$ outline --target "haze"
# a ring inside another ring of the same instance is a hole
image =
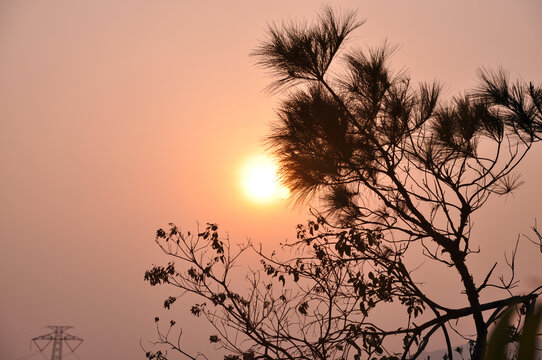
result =
[[[76,356],[81,359],[132,359],[144,357],[138,341],[152,339],[155,313],[182,321],[194,321],[180,303],[167,314],[160,310],[168,289],[158,290],[143,282],[143,272],[153,264],[167,261],[153,242],[156,229],[173,221],[185,230],[194,230],[198,222],[218,222],[238,243],[250,238],[270,249],[295,235],[295,225],[306,217],[306,210],[291,210],[284,201],[257,203],[248,201],[240,188],[239,173],[245,159],[262,154],[261,143],[274,116],[273,108],[281,94],[270,96],[262,91],[270,80],[248,55],[265,35],[266,24],[290,18],[312,19],[324,3],[313,1],[207,1],[159,0],[27,1],[5,0],[0,3],[0,270],[0,358],[22,359],[36,351],[29,348],[30,338],[46,333],[45,325],[73,325],[72,333],[85,339]],[[401,46],[393,61],[398,70],[407,69],[416,81],[440,80],[446,84],[446,93],[452,96],[475,85],[475,71],[480,67],[509,69],[512,76],[542,83],[541,2],[535,0],[509,1],[400,2],[333,1],[338,10],[358,9],[358,16],[368,21],[351,41],[360,46],[376,46],[386,39]],[[503,260],[504,250],[510,250],[518,234],[528,232],[536,217],[542,225],[541,154],[540,146],[529,154],[521,169],[525,184],[513,195],[491,202],[475,221],[476,240],[486,245],[473,270],[486,271],[492,258]],[[541,255],[524,241],[518,256],[519,272],[526,287],[542,283],[540,272]],[[193,340],[206,347],[207,341],[197,339],[198,323],[193,323]]]

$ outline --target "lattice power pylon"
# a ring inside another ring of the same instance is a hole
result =
[[[52,342],[53,345],[51,353],[51,360],[61,360],[63,353],[63,343],[73,352],[80,346],[84,339],[65,333],[66,330],[72,328],[72,326],[47,326],[47,328],[54,330],[47,334],[36,337],[31,340],[37,347],[40,351],[44,351]]]

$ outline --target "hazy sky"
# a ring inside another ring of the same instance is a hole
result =
[[[30,339],[45,332],[44,325],[74,325],[72,333],[86,339],[76,355],[81,359],[144,359],[138,340],[153,337],[153,316],[159,312],[167,291],[152,288],[143,282],[143,272],[153,264],[167,262],[153,242],[156,229],[172,221],[188,230],[208,221],[218,222],[238,242],[248,237],[272,247],[295,234],[293,226],[304,218],[305,210],[290,211],[282,201],[262,206],[244,198],[239,185],[239,169],[245,160],[262,152],[261,142],[274,115],[273,107],[279,98],[262,92],[269,79],[248,54],[264,37],[266,24],[286,18],[312,19],[323,3],[312,0],[299,1],[59,0],[36,1],[0,0],[0,358],[17,360],[32,353]],[[452,96],[474,85],[475,72],[480,66],[509,68],[511,76],[542,83],[541,1],[342,1],[332,2],[339,9],[358,9],[359,17],[368,21],[349,43],[356,46],[376,46],[386,39],[401,46],[393,61],[397,69],[408,69],[414,81],[442,80],[446,85],[446,94]],[[473,268],[487,271],[493,256],[502,261],[503,251],[511,248],[518,233],[527,233],[535,218],[542,224],[541,146],[536,146],[522,166],[524,184],[516,194],[491,202],[475,221],[475,241],[486,245]],[[541,284],[540,267],[542,256],[523,242],[518,261],[525,285]],[[167,317],[191,321],[190,330],[199,328],[184,306],[178,304]]]

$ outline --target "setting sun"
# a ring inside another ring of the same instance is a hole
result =
[[[247,197],[256,202],[268,202],[280,198],[284,199],[289,197],[289,190],[279,182],[277,172],[277,166],[271,159],[265,156],[257,156],[247,161],[243,169],[242,176],[242,183],[243,189]]]

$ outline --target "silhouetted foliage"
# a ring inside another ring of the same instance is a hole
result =
[[[478,87],[462,96],[443,101],[438,83],[414,85],[407,73],[391,71],[387,64],[394,49],[386,45],[377,49],[341,52],[349,35],[361,25],[352,13],[338,18],[331,9],[325,9],[315,24],[271,26],[266,40],[254,51],[259,63],[276,78],[269,88],[275,91],[287,89],[278,111],[278,121],[271,130],[267,144],[279,162],[282,179],[299,204],[317,195],[323,206],[308,223],[297,227],[297,241],[286,246],[295,256],[290,259],[265,254],[250,244],[232,248],[228,239],[220,237],[216,224],[208,224],[203,231],[193,235],[181,233],[175,225],[158,230],[156,240],[162,250],[176,260],[165,267],[156,266],[144,274],[151,285],[167,284],[201,297],[201,302],[191,306],[192,315],[205,317],[216,331],[208,340],[228,353],[225,359],[413,359],[419,356],[437,331],[442,331],[449,359],[454,354],[450,331],[455,331],[454,321],[465,318],[472,319],[476,334],[471,340],[470,358],[482,360],[489,327],[502,315],[505,308],[517,305],[522,309],[511,331],[518,332],[542,290],[541,286],[524,295],[511,294],[516,283],[514,261],[509,261],[510,279],[492,274],[497,264],[486,274],[473,276],[465,260],[479,251],[471,246],[472,217],[492,196],[507,194],[521,185],[515,169],[542,133],[542,89],[530,83],[510,82],[504,72],[480,71]],[[457,269],[469,307],[457,308],[431,298],[414,276],[405,259],[409,252],[417,252],[445,267]],[[245,251],[254,251],[261,257],[262,271],[248,271],[244,287],[231,281],[236,262]],[[374,322],[371,314],[393,302],[405,312],[392,329]],[[159,332],[158,343],[168,345],[191,360],[204,356],[187,354],[179,341],[170,340],[168,333]],[[487,288],[502,289],[505,297],[490,301],[481,300]],[[170,308],[177,297],[168,297],[163,306]],[[460,346],[454,351],[463,357]]]
[[[512,307],[503,312],[492,333],[488,340],[487,349],[485,356],[485,360],[505,360],[509,359],[526,360],[533,360],[541,357],[537,355],[537,340],[539,337],[538,330],[542,320],[542,309],[538,309],[536,313],[530,313],[519,333],[519,327],[509,324],[515,309]]]

